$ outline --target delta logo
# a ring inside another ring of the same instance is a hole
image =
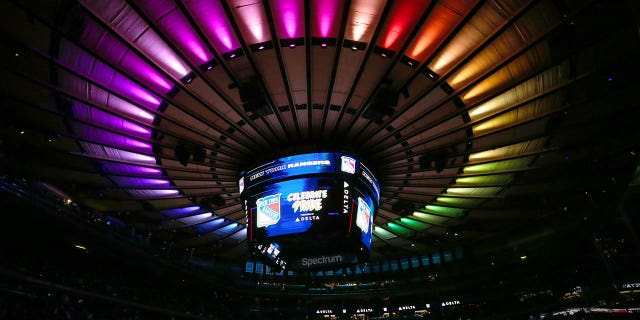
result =
[[[256,200],[257,212],[256,224],[258,228],[273,225],[279,222],[281,216],[280,203],[280,198],[282,194],[278,192],[278,194],[271,195],[260,198]]]
[[[341,171],[352,174],[355,174],[356,168],[356,160],[350,157],[345,156],[341,156]]]

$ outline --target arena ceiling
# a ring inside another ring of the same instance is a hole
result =
[[[308,0],[192,0],[64,1],[2,1],[2,147],[8,172],[47,183],[82,206],[118,218],[142,232],[202,254],[237,259],[246,255],[246,218],[239,199],[238,179],[240,172],[261,161],[290,154],[322,150],[348,151],[362,158],[381,183],[381,204],[374,222],[372,259],[424,253],[452,244],[468,244],[572,210],[624,190],[638,161],[637,95],[639,66],[638,7],[633,1],[471,0]]]

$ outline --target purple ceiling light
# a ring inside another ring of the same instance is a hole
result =
[[[174,189],[127,189],[126,191],[134,197],[139,198],[148,198],[169,197],[174,197],[179,195],[179,191]]]
[[[144,153],[150,153],[152,150],[152,144],[147,143],[118,134],[75,122],[72,127],[78,134],[93,142],[117,148],[121,148]]]
[[[74,117],[80,120],[98,125],[106,128],[123,132],[145,138],[151,138],[151,130],[149,129],[101,110],[76,102],[73,104],[72,111]]]
[[[150,28],[141,16],[123,0],[100,1],[84,0],[79,0],[85,7],[123,37],[136,46],[139,50],[176,79],[180,79],[191,71],[184,62],[164,41],[161,37]]]
[[[155,115],[120,98],[112,95],[108,98],[107,107],[113,110],[122,114],[130,116],[139,120],[145,122],[151,123],[154,119]]]
[[[98,157],[108,159],[127,161],[149,164],[155,164],[156,158],[153,156],[137,153],[99,145],[87,142],[79,142],[87,154]]]
[[[163,173],[160,169],[148,167],[133,165],[117,163],[109,162],[102,162],[101,165],[102,170],[107,174],[118,175],[144,175],[159,176]]]
[[[168,180],[160,179],[141,178],[127,177],[119,177],[115,176],[110,178],[120,186],[129,187],[170,187],[170,183]]]
[[[168,209],[161,211],[162,214],[170,218],[177,218],[181,217],[190,216],[194,214],[202,212],[202,209],[198,206],[187,206],[189,207],[184,207]]]
[[[60,45],[59,58],[60,62],[65,65],[88,78],[109,89],[124,96],[141,105],[155,110],[159,105],[161,100],[138,84],[97,59],[93,56],[67,41],[62,40]]]
[[[158,92],[166,93],[173,87],[172,83],[134,52],[128,49],[126,45],[122,43],[92,19],[86,19],[83,32],[78,41],[81,44],[96,54],[101,58],[116,66],[151,87]]]
[[[207,213],[198,214],[178,219],[177,220],[184,224],[189,225],[202,222],[212,217],[213,214],[210,212],[205,212]]]

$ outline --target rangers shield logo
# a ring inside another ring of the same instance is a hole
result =
[[[350,157],[345,156],[341,156],[341,171],[352,174],[354,174],[356,170],[356,160]]]
[[[280,219],[280,199],[281,193],[277,193],[279,194],[270,195],[256,200],[257,212],[257,216],[256,223],[257,227],[264,227],[276,224]]]
[[[360,197],[358,197],[358,204],[356,221],[356,225],[365,233],[369,233],[371,224],[371,210],[365,201]]]

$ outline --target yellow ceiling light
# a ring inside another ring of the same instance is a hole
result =
[[[531,156],[524,157],[515,159],[499,161],[487,163],[476,165],[467,166],[463,168],[464,173],[473,174],[492,173],[496,171],[511,170],[515,170],[527,168],[533,157]]]
[[[470,185],[503,185],[509,183],[513,178],[513,174],[496,174],[494,175],[489,175],[470,177],[458,177],[455,181],[455,185],[461,185],[459,186]]]
[[[454,187],[452,188],[448,188],[446,191],[447,194],[456,195],[492,195],[497,193],[503,188],[495,187],[486,187],[466,188]]]

